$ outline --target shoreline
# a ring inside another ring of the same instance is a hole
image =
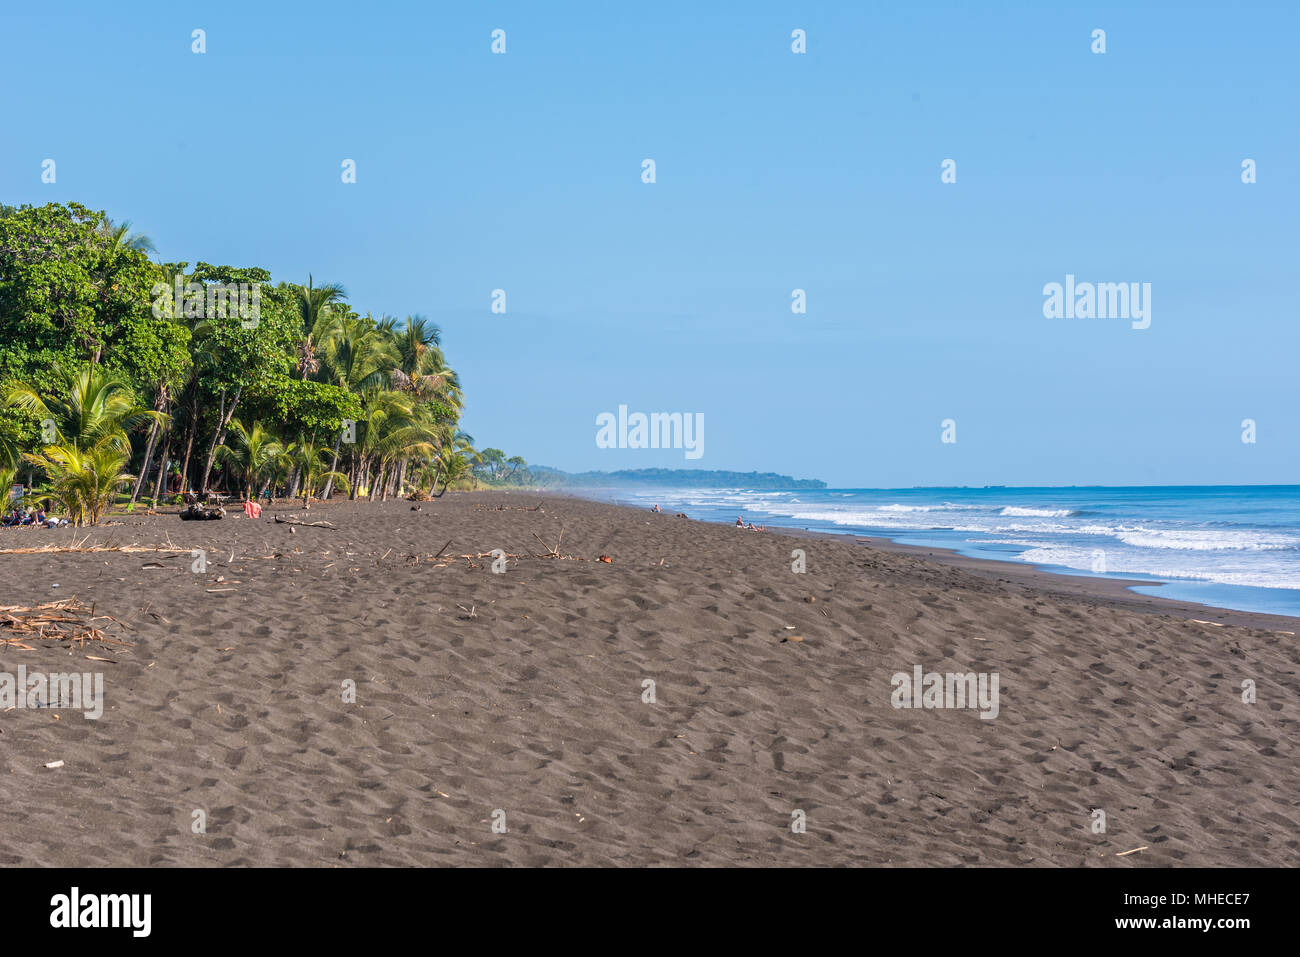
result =
[[[1146,611],[1193,620],[1209,620],[1217,623],[1300,633],[1300,617],[1229,609],[1155,595],[1146,595],[1131,591],[1131,586],[1158,587],[1159,583],[1148,580],[1067,575],[1027,564],[966,556],[954,550],[901,544],[888,539],[868,536],[851,536],[857,541],[883,551],[923,557],[975,573],[1010,582],[1051,595],[1098,602],[1134,611]]]
[[[1172,582],[1148,578],[1126,578],[1118,576],[1075,575],[1016,560],[968,556],[956,549],[935,545],[908,545],[888,537],[851,531],[834,532],[780,525],[768,525],[764,531],[811,538],[850,539],[884,551],[927,557],[953,566],[994,575],[1057,595],[1100,600],[1136,610],[1148,609],[1191,619],[1207,619],[1220,623],[1300,632],[1300,616],[1231,608],[1183,599],[1168,598],[1160,595],[1146,595],[1130,590],[1134,587],[1160,588]],[[637,510],[642,506],[623,499],[586,498]],[[692,519],[728,527],[732,524],[726,520]],[[553,493],[584,499],[571,492]],[[914,535],[914,529],[901,534]]]

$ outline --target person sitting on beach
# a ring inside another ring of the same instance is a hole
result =
[[[35,524],[42,526],[46,525],[48,519],[46,514],[42,508],[38,508],[35,518]]]
[[[652,512],[657,513],[661,513],[662,511],[659,505],[655,504],[652,508]]]
[[[745,523],[742,517],[738,517],[736,523],[735,522],[736,527],[741,527],[741,528],[745,527]]]

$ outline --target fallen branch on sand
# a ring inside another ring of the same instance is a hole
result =
[[[100,628],[90,623],[97,621],[107,621],[125,628],[123,623],[111,616],[94,614],[94,606],[89,609],[75,597],[33,606],[0,606],[0,648],[16,648],[26,650],[35,650],[28,642],[35,640],[48,641],[73,641],[82,646],[88,641],[124,646],[129,643],[110,637]]]
[[[544,507],[542,504],[532,507],[505,505],[492,505],[481,503],[477,503],[473,506],[475,509],[496,510],[518,510],[534,512],[540,511],[544,511]]]
[[[183,553],[192,550],[170,546],[130,544],[126,545],[96,544],[88,546],[78,543],[69,546],[48,544],[42,546],[0,549],[0,554],[33,554],[119,552],[127,553],[146,552],[160,552]]]
[[[307,522],[300,521],[294,517],[286,518],[277,515],[275,518],[275,523],[306,527],[318,527],[332,529],[337,529],[337,526],[327,521]]]
[[[541,555],[537,555],[531,556],[537,558],[550,558],[564,560],[572,560],[585,561],[586,559],[571,555],[561,554],[559,550],[563,535],[564,530],[561,524],[559,536],[554,547],[547,546],[545,542],[534,532],[533,535],[545,549],[547,547],[547,552]]]

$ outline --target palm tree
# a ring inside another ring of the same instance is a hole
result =
[[[285,449],[260,422],[254,422],[250,429],[237,419],[232,419],[229,424],[227,435],[228,444],[224,444],[217,449],[217,457],[244,485],[246,499],[254,498],[260,481],[269,477],[280,465],[285,455]]]
[[[4,404],[40,416],[46,440],[38,452],[25,454],[24,459],[45,471],[53,489],[34,498],[60,502],[73,524],[96,523],[111,504],[118,489],[134,477],[124,471],[131,453],[127,430],[146,422],[166,422],[165,414],[140,405],[129,385],[116,375],[87,362],[68,376],[66,398],[54,397],[45,400],[29,385],[19,383],[6,390]]]
[[[371,392],[387,385],[388,374],[398,361],[397,350],[372,316],[339,318],[322,343],[322,359],[319,368],[323,379],[359,395]]]
[[[439,328],[423,316],[407,316],[405,326],[398,327],[393,319],[380,320],[380,328],[391,337],[399,358],[392,374],[393,388],[410,393],[422,401],[440,401],[457,412],[462,404],[459,377],[446,365],[445,357],[440,348],[441,334]]]
[[[91,363],[85,363],[66,377],[67,397],[42,398],[31,386],[20,383],[11,385],[4,399],[8,406],[26,411],[52,424],[55,432],[53,444],[64,443],[84,450],[103,442],[129,456],[128,430],[148,422],[167,422],[168,416],[139,403],[129,384],[115,374]]]
[[[157,251],[149,236],[142,233],[130,233],[131,221],[124,221],[120,224],[114,223],[113,219],[106,219],[104,223],[99,229],[99,233],[109,241],[109,252],[111,256],[124,249],[146,254]]]
[[[428,460],[437,454],[437,428],[418,416],[406,419],[392,417],[382,420],[375,444],[381,466],[380,475],[385,476],[381,483],[381,501],[386,501],[391,487],[393,494],[400,495],[404,486],[408,464],[412,460]]]
[[[471,472],[474,465],[483,462],[483,457],[472,447],[473,437],[467,433],[452,426],[443,426],[439,434],[439,446],[433,459],[437,467],[432,480],[432,494],[438,498],[453,484],[462,480]],[[438,493],[436,489],[439,478],[443,479],[443,493]]]
[[[298,470],[304,506],[308,504],[319,482],[328,481],[338,485],[345,491],[350,490],[346,474],[326,469],[324,458],[330,451],[327,447],[304,436],[287,450]]]
[[[0,431],[0,469],[15,469],[19,460],[21,451],[18,444],[5,431]],[[4,407],[7,403],[0,402],[0,408]]]
[[[50,482],[51,490],[31,496],[32,501],[58,501],[72,525],[96,524],[111,505],[118,489],[134,477],[123,470],[128,458],[110,442],[103,441],[82,449],[72,442],[45,446],[39,453],[25,455],[26,459],[44,470]]]
[[[399,357],[398,367],[408,376],[415,376],[426,371],[430,350],[439,347],[441,340],[441,333],[439,328],[425,317],[417,315],[408,315],[403,326],[398,326],[395,319],[386,317],[379,322],[380,329],[392,339]]]
[[[458,450],[451,450],[440,453],[439,459],[443,467],[444,475],[444,490],[460,484],[467,479],[472,478],[472,461],[469,457]]]
[[[336,317],[334,307],[345,300],[346,292],[340,284],[327,284],[321,287],[313,287],[313,277],[309,273],[309,281],[306,287],[295,286],[297,311],[300,319],[302,339],[298,348],[297,367],[304,381],[316,373],[320,366],[317,350],[328,336],[330,327]]]
[[[355,316],[339,319],[332,327],[323,343],[323,360],[320,366],[321,377],[329,383],[337,385],[358,396],[364,401],[383,388],[388,382],[390,370],[397,361],[397,352],[393,344],[368,314],[365,318]],[[335,437],[330,472],[337,469],[342,433]],[[334,483],[327,482],[322,494],[322,498],[329,498]]]
[[[384,497],[395,473],[389,468],[397,461],[420,455],[430,455],[435,451],[436,429],[420,415],[411,396],[398,392],[379,390],[369,395],[362,403],[362,418],[357,423],[357,440],[352,449],[355,460],[354,465],[359,484],[370,487],[370,498],[373,502],[381,489]],[[374,481],[370,482],[370,470],[378,465]]]
[[[16,462],[10,462],[0,459],[0,507],[7,507],[9,500],[9,493],[17,477]]]

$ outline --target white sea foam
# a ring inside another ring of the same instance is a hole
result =
[[[1142,548],[1205,551],[1270,551],[1300,548],[1300,538],[1288,535],[1241,529],[1154,529],[1138,527],[1117,532],[1116,537],[1126,544]]]
[[[1109,575],[1138,574],[1159,578],[1209,582],[1223,584],[1300,590],[1300,577],[1295,567],[1283,564],[1252,564],[1248,567],[1230,564],[1206,565],[1204,561],[1191,558],[1181,562],[1176,555],[1153,554],[1121,548],[1104,550],[1105,573]],[[1018,556],[1019,560],[1036,565],[1048,565],[1087,571],[1093,568],[1096,550],[1062,545],[1045,545],[1029,548]]]

